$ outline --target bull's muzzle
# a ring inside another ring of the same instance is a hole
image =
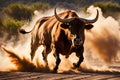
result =
[[[74,38],[73,42],[74,46],[81,46],[83,44],[83,40],[80,38]]]

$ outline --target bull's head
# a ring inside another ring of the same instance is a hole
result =
[[[92,23],[96,22],[98,18],[99,14],[98,10],[97,9],[97,14],[95,18],[91,20],[86,19],[77,17],[69,18],[62,19],[58,16],[56,12],[56,7],[55,9],[55,16],[58,21],[61,22],[61,26],[62,28],[66,28],[69,29],[70,33],[71,36],[69,37],[71,37],[73,46],[79,46],[83,45],[85,37],[84,34],[84,29],[87,29],[88,30],[92,28],[93,27]]]

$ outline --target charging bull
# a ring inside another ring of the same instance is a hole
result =
[[[77,63],[73,63],[73,64],[75,67],[79,67],[84,58],[83,56],[84,48],[83,44],[84,44],[85,37],[84,30],[86,29],[88,30],[92,28],[93,27],[92,23],[96,22],[98,18],[99,14],[98,9],[97,12],[96,17],[94,19],[90,20],[82,18],[79,17],[74,11],[68,10],[63,12],[59,14],[56,13],[56,9],[55,7],[54,14],[53,16],[52,16],[40,18],[36,23],[34,27],[31,31],[28,31],[28,32],[23,29],[20,29],[20,32],[24,34],[29,33],[31,33],[31,53],[30,53],[32,60],[34,56],[37,49],[40,45],[43,45],[44,47],[44,49],[42,53],[44,61],[48,64],[47,61],[47,56],[52,50],[53,52],[53,54],[56,59],[56,66],[54,67],[54,71],[57,71],[59,65],[61,61],[59,54],[65,55],[67,59],[71,53],[74,52],[76,53],[76,55],[79,59]]]

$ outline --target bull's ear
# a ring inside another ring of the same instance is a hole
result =
[[[85,29],[89,30],[90,29],[94,27],[92,24],[87,24],[86,26],[85,24]]]
[[[68,27],[69,29],[69,24],[62,23],[60,26],[63,28],[67,29]]]

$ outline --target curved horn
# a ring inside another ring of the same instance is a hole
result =
[[[55,16],[57,20],[64,23],[68,23],[73,20],[73,18],[67,19],[62,19],[58,16],[56,12],[56,8],[55,7],[54,12]]]
[[[93,23],[97,21],[98,20],[99,12],[97,8],[97,14],[95,18],[91,20],[86,19],[82,18],[78,18],[81,20],[85,22],[86,23]]]

